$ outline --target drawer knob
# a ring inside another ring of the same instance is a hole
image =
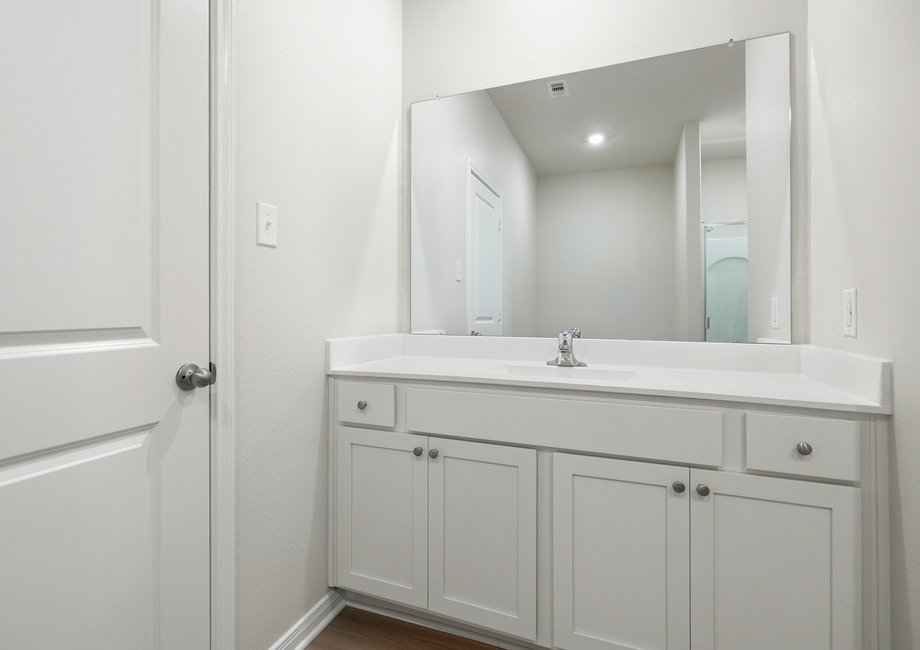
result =
[[[676,494],[680,494],[684,492],[686,488],[684,484],[680,481],[676,481],[672,484],[672,488]]]
[[[359,401],[357,404],[358,409],[362,411],[366,409],[367,405],[367,401]]]
[[[812,446],[806,442],[801,442],[797,444],[796,448],[799,454],[803,456],[807,456],[811,454],[813,450]]]
[[[413,452],[416,457],[420,457],[421,456],[423,452],[423,448],[421,447],[415,447],[413,451]]]
[[[439,453],[437,449],[430,449],[429,454],[430,458],[435,459],[437,458]]]
[[[704,498],[710,494],[710,488],[704,484],[699,484],[696,489],[697,493]]]

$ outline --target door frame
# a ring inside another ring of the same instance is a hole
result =
[[[472,262],[472,232],[473,206],[470,200],[470,196],[472,188],[472,177],[474,176],[480,181],[492,192],[497,196],[501,205],[501,228],[499,258],[499,270],[502,293],[500,300],[503,311],[504,267],[504,253],[503,246],[504,228],[503,195],[499,189],[471,159],[466,158],[466,207],[465,212],[466,216],[465,261],[466,268],[464,281],[466,285],[465,292],[465,301],[464,324],[465,328],[473,327],[471,315],[473,311],[471,303],[471,296],[472,288],[469,280],[471,276]],[[499,322],[502,323],[503,313],[499,314]],[[503,330],[503,324],[499,326]]]
[[[210,612],[211,650],[235,650],[235,402],[234,395],[235,299],[234,274],[235,258],[234,179],[234,145],[232,39],[232,0],[209,0],[210,32],[210,119],[209,123],[210,137],[210,360],[216,367],[216,380],[210,389]]]

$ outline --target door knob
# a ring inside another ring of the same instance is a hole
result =
[[[704,484],[699,484],[696,489],[697,493],[704,498],[710,494],[710,488]]]
[[[214,383],[214,378],[211,371],[200,367],[193,363],[187,363],[180,367],[176,375],[176,382],[180,389],[186,391],[190,391],[196,388],[204,388]]]
[[[672,488],[676,494],[680,494],[684,492],[686,488],[684,484],[680,481],[676,481],[672,484]]]

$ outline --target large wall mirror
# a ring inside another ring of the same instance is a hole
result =
[[[790,41],[787,33],[415,103],[411,109],[411,331],[423,334],[555,337],[560,331],[578,326],[585,338],[778,343],[791,342],[790,213]]]

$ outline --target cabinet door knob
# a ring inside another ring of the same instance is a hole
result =
[[[413,452],[416,457],[420,457],[421,456],[423,452],[423,448],[421,447],[415,447],[413,451]]]
[[[680,494],[684,492],[686,488],[684,484],[680,481],[676,481],[672,484],[672,488],[676,494]]]
[[[710,494],[710,488],[704,484],[699,484],[696,489],[697,493],[704,498]]]
[[[357,404],[358,409],[363,411],[364,410],[365,410],[367,406],[367,402],[365,401],[359,401]]]
[[[811,454],[813,450],[812,446],[806,442],[799,442],[796,447],[798,453],[803,456],[807,456]]]
[[[438,453],[439,453],[437,449],[430,449],[429,454],[430,458],[435,459],[438,457]]]

